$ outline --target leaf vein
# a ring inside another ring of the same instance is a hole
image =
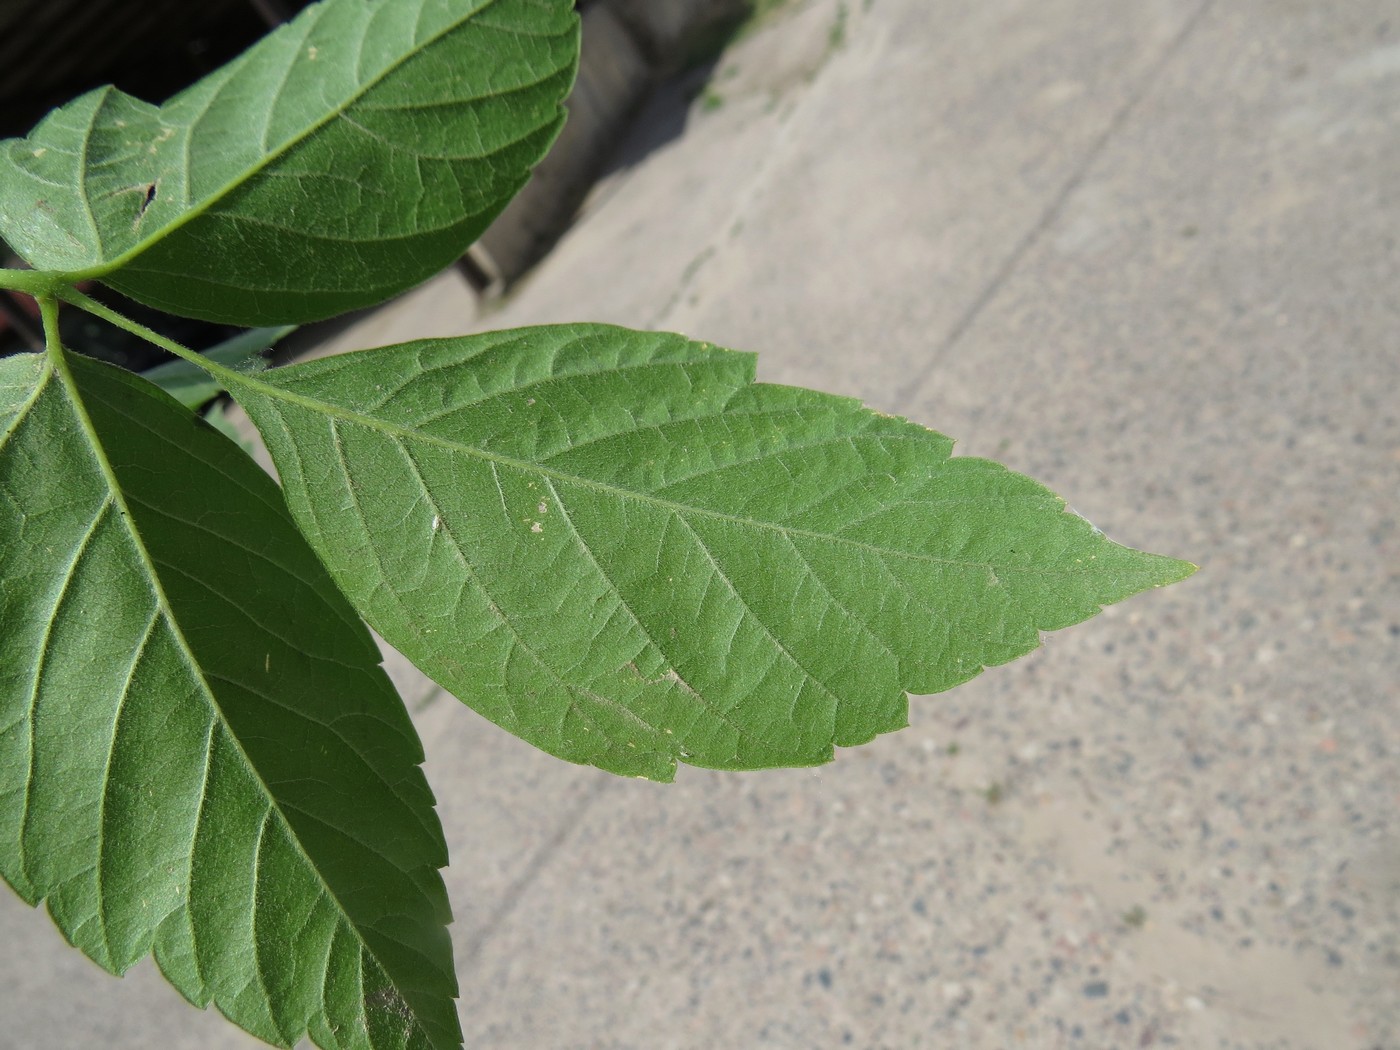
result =
[[[121,719],[131,692],[131,688],[156,628],[162,618],[158,605],[152,611],[141,638],[137,643],[119,692],[103,767],[97,819],[97,860],[94,871],[97,902],[97,918],[101,931],[105,953],[108,960],[116,958],[112,950],[109,913],[110,902],[105,888],[109,835],[107,810],[112,790],[111,771],[120,735]]]
[[[29,878],[28,851],[26,847],[34,814],[29,802],[34,788],[36,757],[36,737],[38,726],[38,706],[42,681],[52,649],[54,625],[59,621],[59,609],[63,605],[77,572],[77,568],[89,549],[94,535],[112,507],[111,500],[102,500],[97,507],[92,520],[76,547],[73,556],[61,578],[61,584],[48,613],[35,662],[28,704],[28,767],[22,805],[23,818],[18,838],[21,868]]]

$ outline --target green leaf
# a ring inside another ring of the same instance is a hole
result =
[[[162,364],[143,373],[144,378],[160,387],[187,408],[196,408],[222,393],[225,387],[208,372],[189,361],[178,359]],[[297,325],[248,329],[203,352],[206,359],[229,368],[240,368],[297,329]]]
[[[328,0],[310,7],[245,53],[158,108],[109,87],[88,93],[50,114],[26,139],[7,141],[0,150],[0,236],[36,269],[62,274],[68,283],[96,277],[137,300],[169,312],[244,325],[308,322],[383,300],[437,273],[474,240],[517,191],[557,134],[578,55],[577,22],[570,0]]]
[[[1036,648],[1040,631],[1066,627],[1137,591],[1182,579],[1192,566],[1112,544],[1039,484],[985,460],[949,457],[951,440],[906,421],[873,413],[850,399],[753,382],[753,358],[669,335],[576,324],[413,343],[306,363],[230,383],[273,454],[293,515],[347,596],[373,627],[432,677],[493,721],[555,755],[622,773],[669,780],[678,761],[726,769],[811,764],[908,723],[906,691],[941,691]]]
[[[217,401],[201,412],[200,416],[207,424],[227,438],[248,455],[254,454],[255,447],[251,439],[244,435],[230,417],[227,410],[230,404],[226,401]]]
[[[413,727],[380,666],[374,643],[296,532],[275,485],[228,441],[146,382],[103,364],[76,356],[19,355],[0,362],[0,780],[0,874],[31,905],[43,900],[67,939],[104,968],[120,974],[150,951],[168,979],[192,1004],[214,1004],[236,1023],[270,1043],[289,1047],[305,1032],[324,1048],[446,1048],[460,1045],[441,867],[447,856]]]

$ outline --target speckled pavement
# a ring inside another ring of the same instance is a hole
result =
[[[956,435],[961,453],[993,456],[1046,482],[1116,539],[1199,562],[1190,582],[1141,596],[946,695],[912,700],[910,727],[813,770],[723,775],[683,768],[674,786],[631,781],[560,763],[505,735],[395,661],[392,666],[420,723],[454,859],[449,880],[467,1045],[494,1048],[1181,1048],[1205,1050],[1400,1050],[1400,203],[1400,11],[1392,1],[1120,0],[798,0],[731,50],[695,101],[659,100],[572,233],[508,301],[483,312],[451,274],[328,338],[324,349],[524,323],[590,319],[666,328],[761,354],[761,377],[849,394]],[[118,982],[66,948],[45,918],[0,894],[0,1048],[248,1048],[252,1041],[185,1007],[145,964]]]

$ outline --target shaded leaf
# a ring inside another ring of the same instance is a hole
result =
[[[43,901],[66,937],[99,965],[119,974],[151,951],[170,982],[194,1004],[213,1003],[236,1023],[269,1042],[288,1047],[305,1032],[327,1049],[459,1046],[445,892],[437,869],[447,860],[416,733],[380,666],[376,646],[294,529],[275,485],[235,447],[147,382],[75,354],[59,369],[37,354],[0,360],[0,782],[0,874],[31,905]]]
[[[558,132],[577,57],[577,21],[567,0],[327,0],[311,6],[248,51],[158,108],[110,87],[87,93],[50,114],[26,139],[7,141],[0,152],[0,236],[36,269],[64,274],[69,283],[96,277],[139,301],[169,312],[244,325],[289,323],[323,318],[388,298],[438,272],[471,243],[517,191]]]
[[[196,408],[220,394],[225,388],[210,373],[183,359],[177,359],[157,366],[142,373],[144,378],[160,387],[185,407]],[[266,351],[295,330],[297,326],[255,328],[239,333],[203,352],[205,358],[225,367],[236,368],[244,366],[254,357]]]
[[[951,440],[904,420],[878,415],[849,399],[753,382],[753,358],[670,335],[575,324],[412,343],[306,363],[230,383],[274,457],[292,513],[348,597],[375,629],[432,677],[493,721],[555,755],[619,772],[668,780],[678,760],[722,769],[811,764],[907,723],[906,692],[942,691],[1037,647],[1040,631],[1066,627],[1135,592],[1181,579],[1191,566],[1112,544],[1041,485],[985,460],[949,457]]]
[[[215,402],[202,412],[200,417],[211,427],[222,434],[248,455],[255,455],[255,446],[251,439],[242,432],[229,414],[230,402],[223,400]]]

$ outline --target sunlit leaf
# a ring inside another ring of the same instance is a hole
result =
[[[310,362],[231,383],[273,454],[293,515],[347,596],[373,627],[432,677],[495,722],[557,756],[619,772],[669,779],[677,761],[724,769],[809,764],[907,724],[906,692],[942,691],[1037,647],[1040,632],[1066,627],[1135,592],[1181,579],[1190,565],[1114,545],[1039,484],[985,460],[949,457],[952,441],[915,424],[869,411],[854,401],[800,389],[753,384],[753,358],[669,335],[578,324],[420,342]]]

